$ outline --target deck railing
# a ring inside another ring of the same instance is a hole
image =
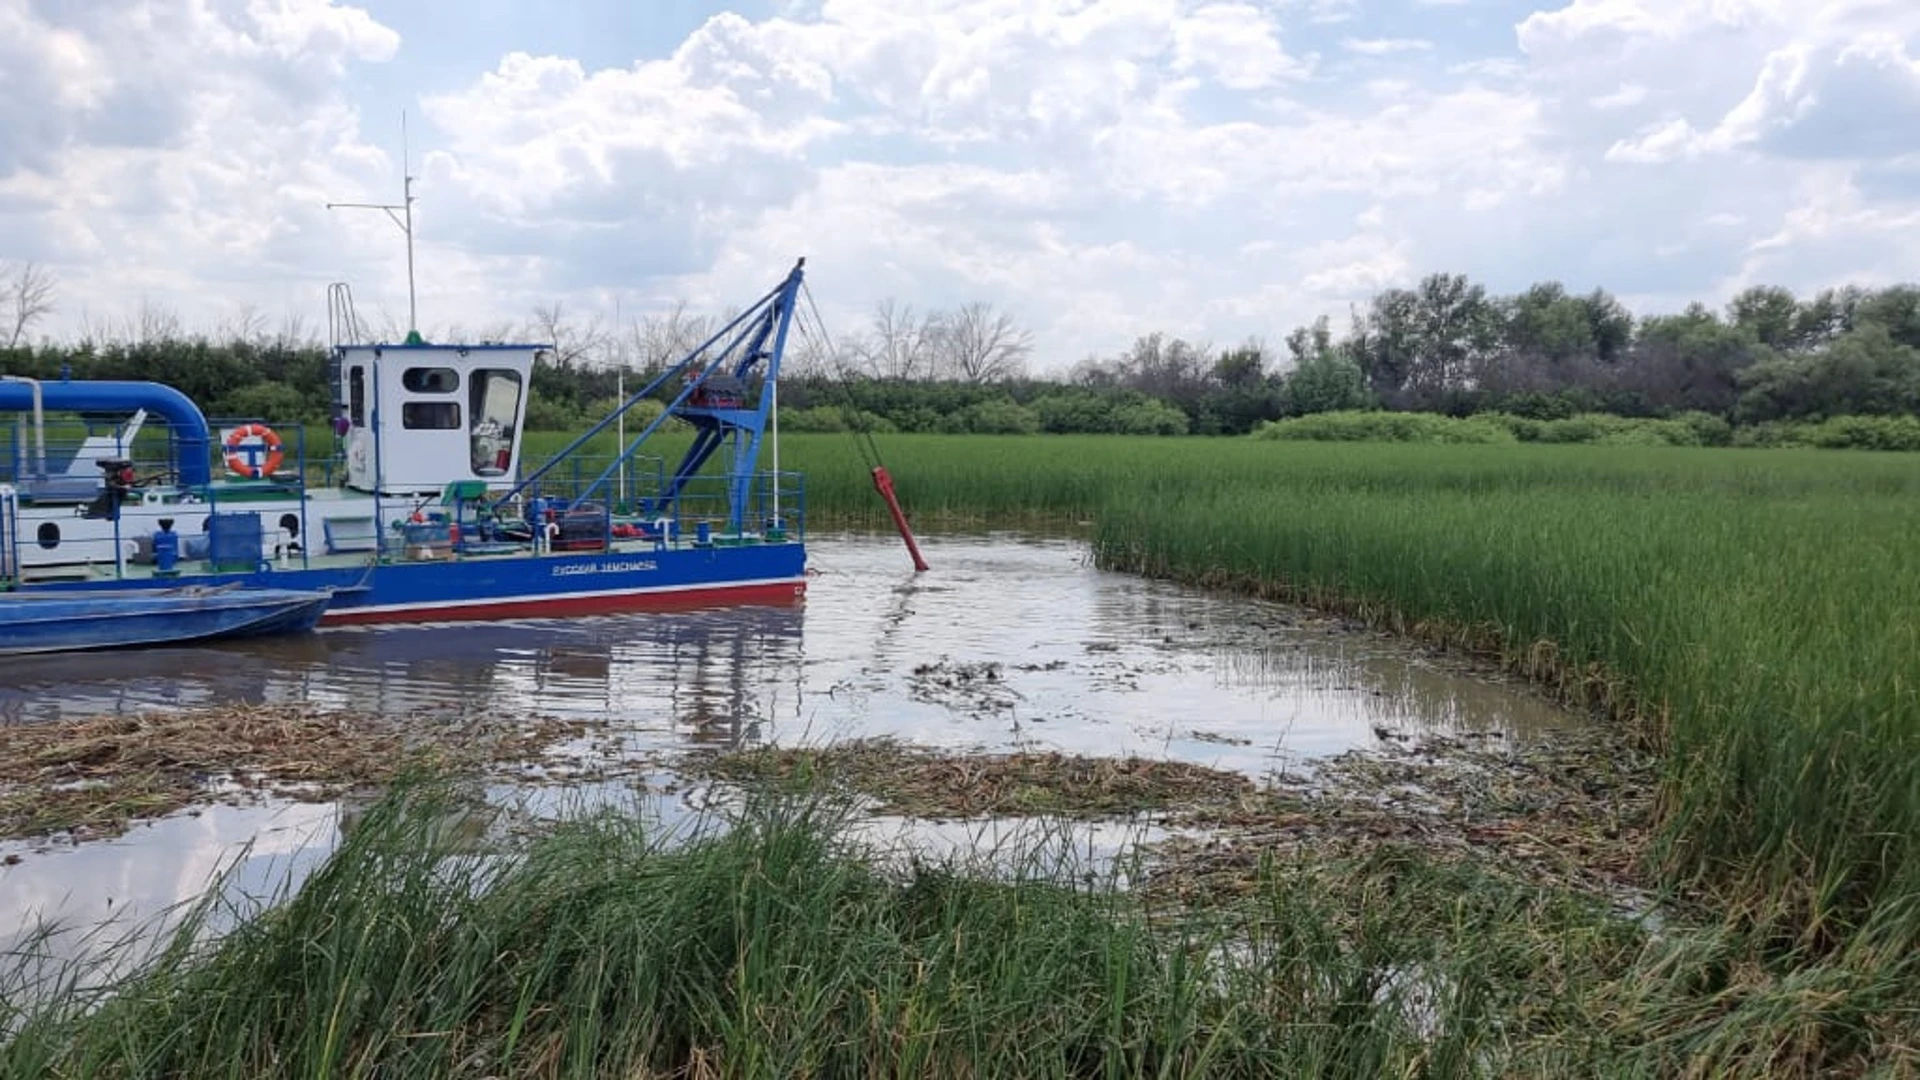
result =
[[[179,484],[184,442],[164,423],[150,420],[129,440],[117,425],[57,416],[36,432],[25,418],[13,425],[0,456],[0,482],[9,492],[0,505],[0,583],[13,588],[40,578],[128,576],[130,566],[152,565],[157,519],[171,518],[182,563],[196,562],[195,572],[253,573],[277,556],[283,565],[307,566],[306,433],[300,424],[273,424],[281,457],[270,475],[245,479],[226,469],[223,433],[260,421],[250,418],[212,420],[215,444],[205,450],[214,481],[201,485]],[[250,553],[220,543],[233,514],[245,514],[247,504],[264,500],[291,503],[270,522],[260,521],[258,549]],[[101,461],[128,462],[132,472],[131,484],[102,468]]]
[[[306,495],[315,469],[326,470],[329,460],[310,461],[305,425],[274,423],[282,458],[267,477],[241,477],[227,469],[225,436],[254,418],[215,419],[209,455],[212,483],[190,486],[179,484],[181,442],[164,423],[148,422],[133,439],[122,441],[117,427],[69,417],[49,420],[44,429],[44,471],[40,443],[26,422],[14,425],[0,452],[0,588],[13,588],[43,578],[151,573],[156,518],[169,516],[180,539],[179,559],[196,573],[250,573],[270,564],[306,568],[315,543]],[[589,491],[614,460],[612,456],[574,455],[527,488],[513,506],[490,506],[485,529],[475,529],[474,506],[432,497],[374,499],[371,558],[408,560],[421,538],[450,546],[451,554],[496,553],[529,541],[542,550],[592,550],[624,540],[725,545],[805,540],[805,489],[801,473],[758,471],[740,489],[726,474],[710,473],[692,478],[670,499],[667,462],[655,456],[634,457],[618,477]],[[131,461],[136,482],[112,495],[100,459]],[[258,553],[247,548],[255,505],[267,501],[279,504],[258,520]],[[564,525],[560,547],[549,524]],[[531,473],[541,463],[525,461],[520,475]]]
[[[735,493],[733,479],[723,474],[704,474],[691,478],[673,498],[666,498],[669,482],[664,460],[638,457],[632,461],[624,490],[617,484],[593,492],[583,501],[581,496],[613,460],[613,456],[573,455],[526,489],[526,506],[560,519],[569,513],[580,515],[597,514],[604,518],[609,540],[628,537],[675,540],[688,539],[698,543],[776,542],[787,539],[805,540],[805,491],[802,473],[761,471],[750,475],[739,517],[741,527],[736,534],[732,527]],[[541,463],[526,462],[525,471],[531,474]]]

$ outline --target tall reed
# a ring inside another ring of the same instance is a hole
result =
[[[1667,885],[1698,891],[1786,953],[1851,944],[1894,964],[1920,952],[1920,514],[1920,461],[1901,455],[1626,447],[1330,445],[1236,440],[889,436],[881,442],[905,503],[920,522],[1093,519],[1098,557],[1108,567],[1254,589],[1340,606],[1485,650],[1591,704],[1641,716],[1667,748],[1662,841],[1653,868]],[[879,525],[883,514],[846,437],[791,439],[786,460],[808,470],[811,511]]]
[[[635,821],[600,815],[564,826],[518,850],[471,851],[442,824],[457,805],[438,789],[403,787],[364,819],[298,895],[216,937],[207,932],[217,913],[204,907],[154,965],[97,996],[75,989],[38,1003],[0,993],[0,1075],[57,1078],[186,1077],[1117,1076],[1657,1075],[1694,1067],[1716,1074],[1855,1067],[1889,1052],[1856,976],[1831,971],[1818,984],[1836,1021],[1808,1031],[1777,1023],[1794,999],[1782,992],[1703,997],[1697,983],[1731,958],[1716,938],[1655,938],[1585,901],[1390,850],[1355,866],[1273,863],[1227,919],[1171,918],[1094,868],[1032,850],[1009,878],[983,878],[959,864],[884,863],[846,841],[843,810],[815,800],[751,803],[729,827],[676,838],[650,834]]]

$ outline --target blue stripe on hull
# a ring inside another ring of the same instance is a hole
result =
[[[574,610],[594,598],[608,598],[607,608],[619,607],[618,597],[735,590],[765,592],[768,587],[791,583],[796,594],[805,582],[805,548],[799,542],[745,546],[483,558],[444,562],[390,563],[371,568],[277,569],[241,574],[184,574],[175,578],[49,583],[23,588],[34,593],[160,588],[240,582],[259,587],[336,590],[324,621],[354,621],[357,617],[408,613],[458,619],[462,610],[553,601],[557,609]]]

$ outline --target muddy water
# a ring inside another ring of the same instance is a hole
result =
[[[1279,757],[1313,757],[1371,743],[1379,731],[1501,731],[1526,740],[1565,722],[1560,712],[1507,686],[1458,674],[1402,644],[1278,605],[1212,595],[1093,569],[1083,542],[1001,536],[926,539],[932,572],[915,576],[897,539],[844,536],[815,539],[809,595],[802,605],[592,619],[335,630],[301,637],[196,648],[0,661],[0,722],[17,723],[156,708],[234,703],[298,702],[405,713],[461,702],[470,707],[613,721],[644,749],[885,734],[945,747],[1046,747],[1085,753],[1150,753],[1261,773]]]
[[[564,621],[338,630],[287,640],[0,663],[0,723],[35,723],[66,716],[236,702],[296,702],[410,713],[449,705],[604,720],[635,751],[666,754],[698,745],[813,742],[879,734],[950,749],[1048,749],[1099,755],[1144,754],[1259,774],[1412,734],[1474,732],[1524,742],[1570,722],[1564,714],[1512,687],[1462,674],[1404,644],[1280,605],[1216,596],[1094,569],[1083,541],[995,535],[923,539],[932,572],[915,576],[897,538],[816,535],[809,560],[815,571],[804,605]],[[290,873],[299,876],[337,836],[341,807],[281,805],[247,809],[218,806],[138,827],[118,840],[77,846],[0,844],[0,896],[0,948],[37,913],[83,923],[109,915],[137,920],[201,889],[214,866],[241,860],[228,889],[256,895]],[[677,816],[683,794],[646,798],[648,812]]]

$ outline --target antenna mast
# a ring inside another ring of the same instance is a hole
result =
[[[406,238],[409,305],[409,339],[418,339],[415,283],[412,205],[415,200],[411,193],[411,185],[414,179],[410,171],[410,155],[405,110],[401,112],[403,150],[403,204],[383,204],[340,202],[328,202],[326,208],[357,208],[382,210],[402,230]]]

